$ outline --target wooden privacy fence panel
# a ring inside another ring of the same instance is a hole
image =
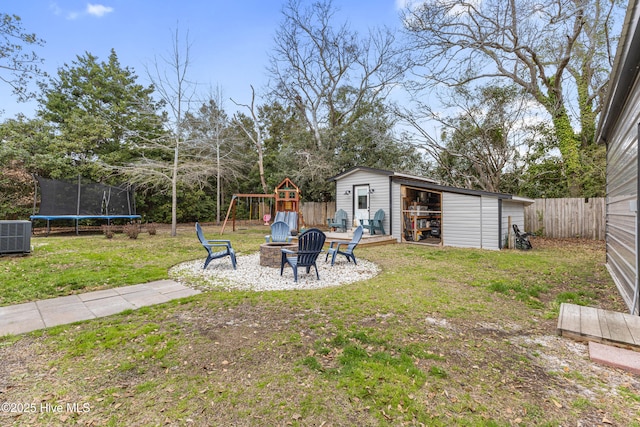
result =
[[[301,204],[300,210],[301,210],[305,225],[308,227],[313,226],[327,226],[327,217],[332,217],[335,213],[335,202],[305,202]]]
[[[535,199],[535,203],[525,206],[525,219],[524,226],[525,230],[542,236],[554,238],[573,238],[577,237],[598,240],[605,240],[605,222],[606,203],[605,198],[564,198],[560,199]]]

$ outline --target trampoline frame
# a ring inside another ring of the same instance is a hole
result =
[[[111,219],[128,219],[133,220],[135,219],[140,220],[142,215],[31,215],[30,218],[32,222],[32,230],[33,228],[33,220],[47,220],[47,231],[46,235],[49,235],[50,231],[50,221],[55,220],[75,220],[75,225],[76,235],[79,235],[79,221],[89,219],[107,219],[107,225],[111,225]]]

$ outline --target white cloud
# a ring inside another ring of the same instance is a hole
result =
[[[58,5],[56,2],[51,2],[49,6],[49,8],[54,14],[55,15],[60,15],[62,14],[62,10]]]
[[[94,16],[101,17],[108,13],[113,12],[114,8],[106,6],[99,4],[89,4],[91,3],[87,4],[86,13]]]

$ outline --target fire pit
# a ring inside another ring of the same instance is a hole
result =
[[[290,243],[284,242],[273,242],[269,243],[265,243],[260,245],[260,265],[266,267],[279,268],[281,264],[281,249],[285,248],[293,250],[297,249],[298,245]]]

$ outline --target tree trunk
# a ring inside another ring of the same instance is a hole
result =
[[[172,177],[172,219],[171,236],[174,237],[177,235],[177,189],[178,167],[179,141],[176,141],[176,145],[174,153],[174,159]]]

